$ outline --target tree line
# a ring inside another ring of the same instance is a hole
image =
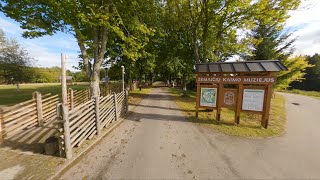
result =
[[[118,76],[121,64],[125,66],[127,82],[136,79],[141,81],[155,78],[170,80],[181,79],[185,91],[187,83],[194,79],[194,63],[225,61],[231,58],[237,60],[263,60],[280,59],[291,71],[279,72],[277,88],[287,88],[292,82],[301,80],[305,74],[305,70],[312,66],[304,56],[291,56],[294,50],[292,45],[295,40],[291,36],[293,31],[285,31],[285,23],[289,16],[288,11],[299,8],[300,0],[261,0],[257,1],[247,0],[132,0],[115,1],[111,0],[97,0],[87,1],[83,0],[55,1],[0,0],[0,10],[21,24],[21,28],[25,29],[23,36],[27,38],[35,38],[47,35],[51,35],[59,31],[65,32],[74,36],[77,40],[80,51],[81,60],[78,67],[90,82],[92,95],[97,97],[100,93],[98,88],[102,67],[111,64],[110,75]]]

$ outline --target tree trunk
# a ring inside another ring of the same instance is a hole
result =
[[[100,86],[99,88],[100,80],[100,75],[101,65],[103,61],[105,52],[106,52],[107,35],[107,31],[106,27],[97,27],[93,29],[94,31],[94,39],[93,43],[94,51],[94,61],[91,78],[90,86],[91,94],[91,98],[99,97],[100,95]]]
[[[202,62],[208,62],[208,57],[207,42],[209,27],[209,23],[208,6],[208,1],[204,0],[206,1],[203,1],[204,5],[204,10],[203,8],[204,13],[204,17],[203,30],[202,39],[203,43],[203,47]]]
[[[90,85],[91,98],[94,97],[99,97],[100,95],[100,90],[99,86],[100,74],[99,76],[100,72],[99,74],[100,69],[94,69],[93,73],[92,74]]]
[[[83,67],[88,77],[91,78],[91,72],[92,74],[91,66],[88,55],[87,50],[85,47],[85,44],[83,36],[80,31],[79,29],[75,28],[75,36],[77,40],[79,48],[80,48],[83,60],[83,66],[85,67]]]
[[[18,84],[17,82],[16,87],[16,91],[19,92],[20,92],[19,82]]]
[[[182,81],[183,85],[183,96],[187,96],[187,85],[186,78],[186,74],[183,74],[183,80],[182,78],[183,83]]]

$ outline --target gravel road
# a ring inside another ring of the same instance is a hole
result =
[[[273,178],[280,179],[302,179],[311,178],[320,179],[320,100],[298,95],[288,94],[283,94],[287,100],[288,127],[285,134],[279,137],[266,139],[250,139],[227,136],[205,128],[196,126],[186,121],[181,111],[178,110],[176,105],[164,88],[154,88],[148,96],[143,100],[139,106],[132,110],[132,114],[112,132],[108,135],[83,158],[59,178],[62,179],[189,179],[269,179]]]

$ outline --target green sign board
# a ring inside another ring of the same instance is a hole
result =
[[[209,107],[216,107],[217,95],[217,88],[201,88],[200,99],[200,106]]]

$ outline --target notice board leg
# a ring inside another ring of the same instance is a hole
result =
[[[264,113],[262,116],[262,118],[261,125],[265,128],[269,127],[268,126],[269,117],[270,111],[271,100],[272,92],[271,94],[272,90],[272,85],[268,85],[266,89],[266,95],[265,100]]]
[[[240,123],[240,114],[241,110],[242,98],[243,85],[241,84],[239,84],[238,89],[238,95],[236,105],[235,119],[235,123],[238,124]]]
[[[220,110],[217,110],[217,121],[220,121],[220,117],[221,115]]]
[[[199,107],[200,103],[200,83],[197,83],[197,89],[196,104],[196,118],[198,118]]]

